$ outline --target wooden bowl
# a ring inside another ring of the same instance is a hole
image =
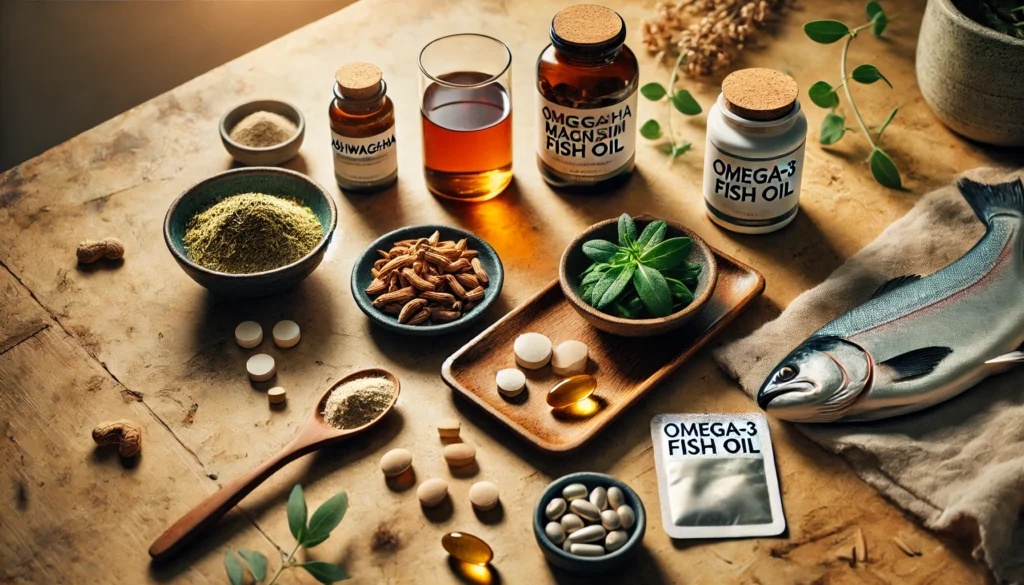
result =
[[[270,166],[283,164],[297,155],[303,142],[305,127],[304,117],[299,109],[289,103],[273,100],[259,100],[245,103],[235,108],[222,117],[219,127],[222,143],[230,155],[240,163],[253,166]],[[294,123],[299,128],[293,137],[282,143],[266,147],[249,147],[230,139],[230,132],[244,117],[259,111],[264,111],[280,115]]]
[[[336,227],[337,213],[335,204],[330,194],[306,175],[294,171],[273,167],[253,167],[230,170],[211,176],[188,189],[171,204],[164,219],[164,233],[165,243],[179,265],[196,282],[214,292],[227,295],[251,297],[268,295],[293,287],[306,277],[320,264]],[[197,213],[205,210],[226,197],[253,192],[294,198],[311,209],[321,223],[323,237],[307,255],[295,262],[269,271],[247,274],[234,274],[219,272],[202,267],[192,261],[184,247],[183,241],[187,221]]]
[[[374,323],[392,331],[411,336],[432,336],[445,334],[465,328],[482,317],[484,313],[499,297],[503,285],[504,275],[503,266],[495,250],[485,241],[473,233],[451,226],[431,224],[403,227],[386,234],[371,243],[354,263],[350,281],[350,290],[359,308]],[[371,270],[379,257],[377,249],[389,250],[396,241],[429,237],[435,231],[439,231],[441,241],[467,239],[469,249],[479,251],[478,259],[490,278],[483,299],[460,318],[447,323],[428,323],[417,325],[400,324],[395,315],[387,314],[372,305],[373,298],[366,294],[365,290],[373,280]]]
[[[570,243],[561,257],[559,268],[559,281],[564,295],[572,307],[589,323],[597,329],[616,335],[628,337],[644,337],[662,334],[679,328],[695,315],[711,299],[717,279],[717,264],[714,256],[707,244],[695,233],[682,225],[666,220],[668,228],[665,238],[688,237],[694,241],[693,250],[687,260],[701,265],[702,269],[694,295],[694,300],[686,308],[665,317],[640,319],[629,319],[613,315],[597,309],[585,302],[578,294],[580,275],[592,262],[581,250],[585,242],[596,239],[603,239],[613,242],[618,242],[617,218],[603,221],[587,228]],[[649,216],[634,217],[638,233],[648,224],[656,219]]]

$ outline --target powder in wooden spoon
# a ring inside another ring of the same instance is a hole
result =
[[[351,429],[360,427],[371,422],[380,416],[392,403],[396,387],[390,380],[383,378],[367,377],[353,380],[339,386],[332,391],[325,404],[323,414],[324,421],[338,429]]]
[[[298,131],[297,125],[287,118],[275,113],[263,111],[258,111],[245,117],[230,130],[230,139],[247,147],[258,148],[264,148],[274,146],[285,142],[292,138]]]

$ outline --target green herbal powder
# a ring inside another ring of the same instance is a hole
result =
[[[295,262],[310,252],[322,238],[322,226],[312,210],[291,199],[258,193],[247,193],[226,198],[204,211],[195,215],[188,221],[183,242],[189,257],[201,266],[215,271],[234,274],[245,274],[267,271]]]

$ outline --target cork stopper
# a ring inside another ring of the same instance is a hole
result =
[[[568,7],[558,12],[553,19],[552,29],[557,36],[565,42],[580,45],[593,45],[607,42],[619,35],[622,30],[623,24],[622,20],[618,14],[612,10],[602,6],[589,4],[581,4]]]
[[[731,73],[723,80],[722,87],[726,108],[738,116],[751,120],[768,121],[783,117],[793,109],[798,95],[798,85],[792,77],[776,70],[764,68],[748,68]]]
[[[350,99],[363,100],[373,97],[381,90],[382,71],[376,66],[370,63],[358,62],[344,65],[336,71],[335,77],[343,97]]]

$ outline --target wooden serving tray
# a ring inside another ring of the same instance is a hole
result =
[[[610,424],[614,419],[692,355],[729,323],[754,299],[764,293],[765,278],[754,269],[712,248],[717,260],[719,275],[714,294],[706,306],[679,330],[655,337],[625,338],[602,332],[588,324],[567,302],[557,280],[508,314],[450,356],[442,365],[442,377],[447,384],[474,402],[522,437],[546,452],[565,453],[576,449]],[[516,367],[512,345],[518,335],[532,331],[547,335],[555,345],[571,338],[588,344],[591,359],[587,371],[598,378],[598,386],[591,402],[582,407],[555,413],[546,403],[545,394],[562,378],[553,374],[549,365],[536,371],[526,370],[528,388],[514,399],[506,399],[497,392],[494,376],[499,369]]]

